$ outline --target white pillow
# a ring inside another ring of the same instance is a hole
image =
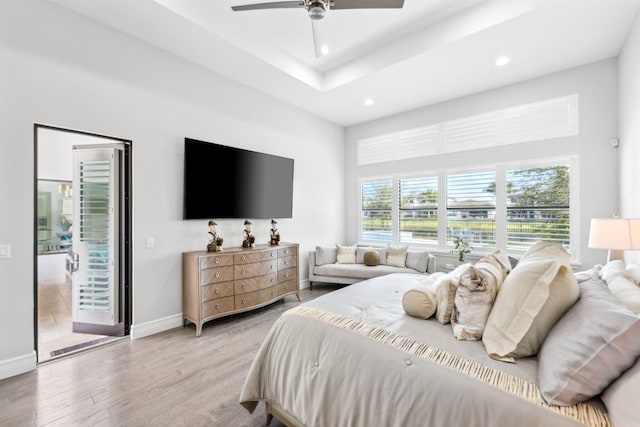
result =
[[[612,260],[605,264],[602,268],[600,272],[600,277],[606,281],[618,276],[622,276],[627,277],[627,272],[625,268],[624,261],[622,260]]]
[[[640,314],[640,287],[627,277],[622,275],[616,275],[612,278],[610,277],[606,282],[609,289],[618,300],[635,314]]]
[[[356,246],[344,246],[336,243],[337,251],[337,264],[352,264],[356,263]]]
[[[636,284],[640,284],[640,264],[633,262],[631,262],[626,268],[627,274]]]
[[[602,400],[607,408],[608,414],[615,426],[640,426],[640,413],[638,406],[637,394],[640,389],[640,359],[638,359],[633,366],[626,371],[611,384],[609,386],[602,395]]]
[[[429,264],[429,259],[430,251],[423,251],[407,250],[405,263],[408,268],[411,268],[420,272],[423,273],[427,272]]]
[[[553,405],[567,406],[582,402],[599,394],[627,369],[632,366],[640,354],[640,318],[632,313],[610,292],[603,280],[595,277],[580,284],[580,298],[553,327],[546,338],[538,355],[538,383],[541,394],[546,403]],[[632,424],[621,424],[621,426],[629,426]]]
[[[396,246],[388,245],[387,252],[387,260],[386,264],[388,265],[400,267],[406,267],[406,261],[408,246]]]
[[[538,242],[527,251],[517,265],[507,276],[502,285],[489,315],[482,339],[486,350],[492,358],[509,362],[515,362],[515,358],[536,355],[550,329],[575,302],[579,296],[579,286],[576,278],[571,270],[570,257],[565,248],[552,242]]]
[[[328,264],[332,264],[336,262],[337,258],[337,253],[336,248],[316,246],[316,265],[318,266]]]

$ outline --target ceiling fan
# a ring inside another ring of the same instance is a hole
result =
[[[298,1],[291,1],[269,2],[236,6],[232,6],[232,11],[241,11],[265,9],[292,8],[305,8],[311,20],[316,58],[328,53],[328,49],[324,43],[319,22],[326,14],[328,10],[354,9],[402,8],[405,0],[300,0]]]

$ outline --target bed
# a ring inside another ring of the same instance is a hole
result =
[[[598,397],[569,407],[550,406],[543,403],[536,385],[537,359],[533,357],[519,359],[516,363],[506,363],[489,358],[481,341],[459,341],[452,337],[451,325],[443,325],[433,319],[424,320],[408,316],[402,308],[402,295],[425,277],[418,274],[395,273],[351,285],[299,305],[285,312],[275,323],[256,355],[241,391],[240,403],[252,413],[260,402],[266,402],[268,419],[274,416],[288,426],[368,426],[427,426],[434,427],[473,426],[478,427],[515,426],[612,426],[604,403]]]

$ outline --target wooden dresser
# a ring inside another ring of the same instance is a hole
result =
[[[200,336],[203,323],[213,319],[246,311],[267,305],[290,294],[296,294],[299,301],[298,244],[292,243],[281,243],[276,246],[258,245],[254,248],[225,248],[220,252],[195,251],[182,253],[183,283],[183,312],[184,326],[189,320],[196,325],[196,336]]]

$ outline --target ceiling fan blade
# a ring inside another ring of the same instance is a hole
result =
[[[330,4],[330,10],[349,9],[365,9],[388,8],[402,8],[404,4],[404,0],[332,0]]]
[[[252,4],[235,6],[231,6],[232,10],[237,11],[253,10],[264,9],[292,8],[296,8],[305,7],[304,1],[284,1],[282,2],[273,2]]]
[[[313,38],[315,53],[315,57],[320,57],[324,56],[327,52],[323,52],[323,47],[324,45],[326,50],[325,41],[324,37],[322,20],[313,20],[312,18],[311,22],[312,26]]]

